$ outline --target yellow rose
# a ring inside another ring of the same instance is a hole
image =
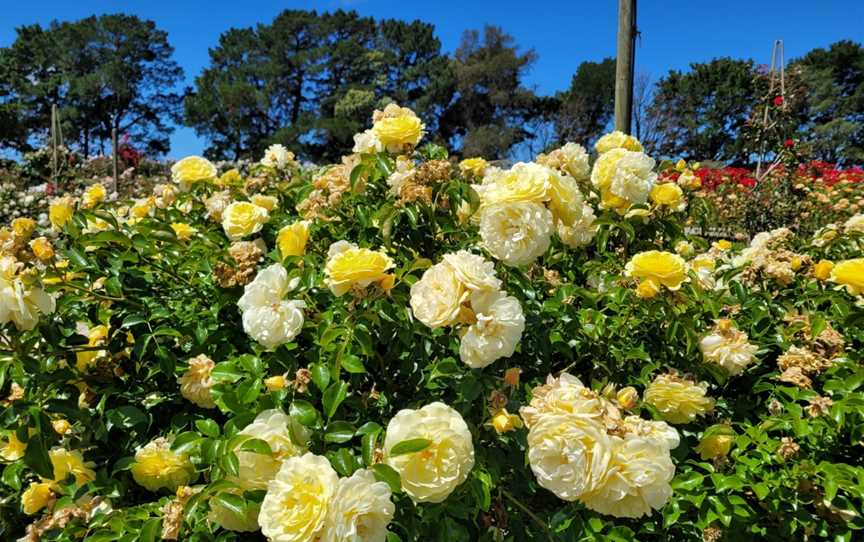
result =
[[[726,251],[732,248],[732,244],[729,240],[722,239],[713,243],[712,242],[712,247],[718,250],[722,251]]]
[[[231,241],[235,241],[256,233],[260,231],[269,218],[269,212],[264,208],[249,202],[234,202],[227,206],[222,213],[222,223],[224,231]]]
[[[830,274],[830,281],[845,286],[846,290],[852,295],[861,295],[864,291],[864,258],[859,258],[839,262],[835,264]]]
[[[382,252],[359,247],[343,240],[332,244],[328,253],[328,258],[325,268],[325,282],[332,292],[338,297],[344,294],[354,287],[364,288],[373,283],[378,283],[384,288],[392,285],[393,276],[386,272],[395,265],[391,258]]]
[[[834,263],[828,260],[821,260],[815,265],[813,269],[813,273],[816,278],[821,281],[825,281],[829,278],[832,271],[834,267]]]
[[[49,220],[54,228],[59,229],[63,227],[71,218],[74,212],[74,202],[71,197],[65,195],[65,197],[54,199],[49,206]]]
[[[98,350],[91,349],[82,351],[76,353],[76,367],[79,372],[87,372],[93,360],[106,352]],[[98,325],[88,330],[88,347],[94,347],[102,345],[106,342],[109,334],[109,328],[104,325]]]
[[[687,269],[686,262],[679,256],[672,253],[653,250],[637,254],[625,265],[625,276],[652,281],[671,290],[678,290],[687,278]]]
[[[172,177],[174,181],[183,185],[189,185],[214,179],[217,175],[217,168],[208,160],[198,156],[189,156],[179,161],[173,165],[171,169]]]
[[[60,419],[52,421],[52,427],[58,434],[63,435],[67,433],[72,429],[72,425],[68,421],[64,419]]]
[[[635,292],[637,296],[642,299],[650,299],[654,297],[659,293],[660,289],[659,284],[653,280],[649,279],[646,279],[639,284],[636,289]]]
[[[734,434],[728,425],[716,425],[707,429],[699,443],[695,449],[703,460],[719,459],[727,456],[734,441]]]
[[[678,210],[684,202],[684,197],[682,189],[676,183],[662,183],[654,186],[651,191],[649,197],[652,202],[657,206],[663,206]]]
[[[504,408],[502,408],[492,416],[490,424],[499,435],[522,427],[522,422],[518,415],[511,414]]]
[[[284,462],[275,478],[269,483],[261,507],[258,519],[262,534],[270,540],[281,542],[304,542],[318,540],[324,527],[332,495],[336,490],[339,478],[326,458],[308,453],[302,456],[289,458]]]
[[[260,194],[255,194],[250,197],[250,201],[256,205],[265,208],[268,212],[272,212],[273,210],[277,208],[279,201],[277,197],[272,196],[268,196]]]
[[[217,184],[223,186],[241,185],[244,182],[240,173],[237,169],[230,169],[221,175],[218,180]]]
[[[695,248],[689,241],[683,240],[676,243],[675,248],[675,252],[679,255],[686,258],[691,256],[695,253]]]
[[[535,163],[527,163],[521,162],[516,164],[510,169],[487,176],[483,184],[474,186],[480,197],[481,203],[484,207],[502,203],[530,202],[537,203],[542,203],[550,199],[551,177],[556,174],[549,168]]]
[[[489,164],[484,158],[474,157],[476,158],[470,158],[463,160],[459,163],[460,170],[462,174],[467,176],[469,175],[477,177],[482,177]]]
[[[130,216],[136,218],[144,218],[150,215],[153,208],[156,202],[154,197],[150,197],[137,200],[129,209]]]
[[[135,461],[130,470],[136,483],[149,490],[154,492],[164,488],[174,492],[179,486],[188,485],[195,476],[195,468],[185,454],[178,453],[170,449],[170,442],[162,436],[155,439],[139,450],[135,456]]]
[[[704,415],[712,411],[714,407],[714,400],[706,396],[707,388],[692,381],[673,374],[658,375],[653,382],[646,388],[644,395],[645,402],[658,410],[666,421],[674,424],[691,422],[698,416]]]
[[[56,498],[52,490],[53,486],[53,482],[47,481],[41,482],[33,482],[24,492],[21,497],[22,509],[25,514],[30,515],[34,515],[44,508],[51,505]]]
[[[616,395],[616,401],[618,405],[627,410],[634,408],[638,402],[639,398],[638,392],[633,386],[628,386],[618,391]]]
[[[277,236],[276,243],[283,259],[290,256],[303,256],[306,252],[306,248],[309,238],[309,231],[310,221],[299,221],[284,227],[280,230]]]
[[[287,387],[288,383],[284,375],[277,375],[275,376],[266,378],[264,381],[265,387],[270,391],[279,391],[284,389]]]
[[[601,137],[595,144],[595,150],[602,155],[612,150],[620,148],[631,151],[640,152],[644,150],[639,140],[632,136],[623,133],[617,130]]]
[[[89,462],[85,463],[83,457],[80,452],[73,450],[68,450],[61,448],[55,448],[49,451],[49,456],[52,463],[55,481],[63,481],[70,475],[74,477],[76,484],[81,485],[94,480],[96,476],[94,471],[91,467],[95,465]]]
[[[9,434],[8,441],[0,449],[0,458],[1,458],[7,461],[17,461],[23,457],[27,447],[27,443],[23,442],[18,439],[15,431],[11,431]]]
[[[49,261],[54,258],[55,253],[52,245],[48,239],[44,237],[39,237],[29,242],[30,247],[37,259],[43,262]]]
[[[197,229],[185,223],[172,223],[171,227],[175,234],[178,239],[184,241],[189,240],[193,235],[197,233]]]
[[[12,229],[16,237],[20,239],[28,239],[35,230],[37,225],[35,221],[31,218],[21,217],[13,220],[11,224]]]
[[[98,183],[91,185],[86,189],[82,198],[81,206],[84,208],[90,208],[94,207],[103,201],[107,195],[105,187]]]
[[[441,503],[461,484],[465,481],[474,465],[474,449],[471,434],[466,423],[455,409],[436,401],[417,410],[407,409],[400,410],[389,422],[384,443],[385,463],[400,473],[402,488],[414,502]],[[393,448],[402,441],[424,439],[429,442],[428,446],[416,452],[392,455]]]
[[[398,152],[408,146],[412,147],[417,145],[423,135],[424,125],[418,117],[409,115],[383,118],[374,123],[372,131],[381,143],[391,152]]]

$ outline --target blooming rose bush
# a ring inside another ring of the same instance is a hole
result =
[[[779,228],[754,235],[750,242],[710,241],[688,233],[688,220],[704,209],[696,170],[685,164],[673,179],[629,136],[616,132],[600,139],[592,152],[573,142],[506,169],[475,156],[452,162],[445,149],[423,143],[425,125],[412,111],[394,104],[377,113],[339,164],[302,168],[287,148],[274,144],[256,164],[228,171],[197,156],[182,160],[148,193],[116,201],[99,186],[53,199],[44,219],[17,217],[0,230],[0,462],[0,532],[6,540],[387,541],[855,539],[863,526],[864,379],[864,218],[854,215],[813,232]]]

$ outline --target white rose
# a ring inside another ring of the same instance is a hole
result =
[[[599,487],[603,481],[612,455],[612,443],[603,426],[591,419],[571,414],[545,414],[528,432],[528,460],[539,484],[563,500],[574,501]]]
[[[844,232],[847,233],[857,232],[858,233],[864,233],[864,214],[856,214],[848,219],[844,224]]]
[[[480,235],[484,246],[495,257],[510,266],[521,266],[532,262],[546,252],[550,244],[553,225],[552,214],[544,205],[530,202],[496,204],[480,209]]]
[[[216,405],[211,396],[210,390],[212,385],[211,373],[215,364],[210,358],[203,354],[189,360],[189,366],[182,376],[177,379],[180,386],[181,395],[186,399],[202,408],[215,408]]]
[[[340,479],[330,504],[320,542],[384,542],[387,536],[387,527],[395,512],[395,507],[391,500],[391,491],[386,483],[377,481],[371,470],[357,470],[351,477]]]
[[[521,306],[515,297],[498,294],[497,300],[490,300],[488,305],[474,306],[477,321],[468,328],[460,343],[460,359],[471,368],[483,368],[500,358],[512,356],[520,340],[525,327],[525,320]]]
[[[439,263],[426,270],[420,280],[412,285],[410,292],[410,304],[415,318],[432,329],[452,324],[458,317],[462,302],[468,297],[463,285],[458,279],[452,267],[443,263]]]
[[[400,473],[403,489],[413,501],[438,503],[444,501],[459,485],[465,481],[474,465],[474,449],[471,434],[465,422],[458,412],[443,403],[434,402],[418,410],[406,409],[400,411],[393,417],[388,425],[384,444],[385,462]],[[402,441],[420,438],[430,440],[430,445],[421,451],[394,456],[390,455],[391,448]]]
[[[11,265],[3,264],[4,269],[0,270],[0,325],[12,321],[18,329],[23,331],[32,330],[38,322],[40,314],[49,314],[54,312],[56,306],[54,297],[47,293],[40,287],[35,285],[25,286],[21,279],[13,276]],[[10,260],[3,258],[7,263]]]
[[[521,162],[516,164],[509,170],[488,170],[481,185],[474,185],[483,206],[507,203],[528,202],[541,203],[549,200],[550,177],[555,174],[551,168],[532,162],[527,163]]]
[[[610,189],[611,193],[634,204],[645,204],[652,189],[658,176],[653,171],[655,161],[644,153],[628,151],[618,160]]]
[[[670,483],[675,473],[675,467],[670,457],[668,448],[656,440],[633,435],[622,437],[613,437],[613,453],[603,484],[593,492],[585,494],[581,499],[589,509],[616,517],[636,518],[651,514],[652,510],[661,509],[672,494]]]
[[[338,476],[326,458],[308,453],[302,456],[289,458],[284,462],[275,478],[269,482],[267,492],[264,497],[258,519],[262,534],[274,542],[307,542],[315,540],[320,536],[328,510],[329,504],[338,483]]]
[[[302,300],[284,300],[285,296],[296,287],[297,281],[289,281],[284,267],[280,264],[273,264],[260,272],[252,282],[245,287],[244,294],[238,302],[238,307],[242,313],[244,331],[255,340],[267,348],[271,349],[294,339],[302,329],[304,321],[303,309],[306,305]]]

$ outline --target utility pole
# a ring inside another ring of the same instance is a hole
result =
[[[635,41],[637,33],[636,26],[636,0],[619,0],[617,47],[615,92],[615,129],[629,134],[631,130],[631,124],[633,105],[633,91],[635,56]]]

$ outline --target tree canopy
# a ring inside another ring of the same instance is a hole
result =
[[[9,47],[0,50],[0,115],[11,122],[0,133],[4,145],[23,151],[31,149],[49,130],[52,105],[59,107],[66,142],[77,145],[86,157],[97,147],[103,151],[113,128],[152,154],[163,154],[169,149],[168,137],[179,120],[181,97],[174,89],[183,76],[182,68],[172,59],[173,50],[164,31],[158,29],[153,22],[126,15],[105,15],[72,22],[52,22],[46,29],[37,24],[18,28],[15,42]]]

